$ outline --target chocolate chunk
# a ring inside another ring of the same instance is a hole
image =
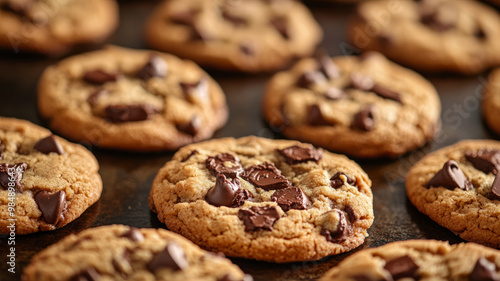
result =
[[[159,112],[154,107],[148,104],[138,104],[136,105],[110,105],[105,108],[105,115],[108,120],[112,122],[129,122],[142,121],[146,120],[151,119],[153,115],[157,114]]]
[[[389,261],[385,264],[384,269],[388,271],[392,276],[394,280],[405,278],[412,278],[417,281],[418,277],[417,272],[419,267],[410,256],[406,255]]]
[[[347,205],[344,210],[347,215],[347,217],[351,223],[354,222],[358,219],[358,215],[357,213],[351,206]]]
[[[193,156],[198,154],[200,153],[196,150],[193,150],[189,155],[184,158],[181,162],[185,162],[191,158]]]
[[[375,105],[369,104],[362,108],[359,112],[354,115],[353,119],[352,128],[368,132],[372,130],[375,126],[373,109]]]
[[[344,184],[344,182],[340,176],[345,176],[347,180],[347,184],[353,186],[356,184],[356,180],[351,178],[344,173],[342,172],[338,172],[332,176],[330,180],[330,183],[332,187],[336,189],[342,187]]]
[[[286,18],[284,17],[276,17],[271,20],[271,24],[281,35],[284,39],[290,39],[290,35],[288,26],[288,22]]]
[[[64,154],[65,152],[63,148],[59,142],[55,137],[54,135],[51,135],[47,137],[42,139],[40,139],[36,144],[35,142],[34,149],[35,149],[41,152],[41,153],[48,154],[52,152],[56,153],[60,155]]]
[[[290,187],[290,183],[273,164],[266,162],[258,165],[254,165],[245,170],[242,177],[257,187],[263,188],[265,190],[272,190],[281,189],[285,188]]]
[[[222,174],[230,178],[236,178],[239,174],[243,172],[243,168],[241,166],[237,157],[231,154],[227,153],[223,153],[213,157],[208,157],[206,161],[206,166],[210,171],[212,175],[216,176]]]
[[[119,76],[119,75],[113,73],[109,73],[102,70],[92,70],[94,71],[89,71],[85,73],[83,78],[86,82],[97,85],[102,85],[106,83],[107,82],[114,82],[118,80]]]
[[[234,25],[238,27],[239,26],[243,26],[248,24],[247,20],[243,17],[232,13],[227,10],[224,10],[222,13],[222,17],[226,20],[230,22]]]
[[[318,59],[319,65],[319,70],[329,79],[334,79],[339,77],[340,75],[340,71],[339,67],[335,64],[329,56],[325,55],[321,55]]]
[[[176,126],[179,131],[186,133],[190,135],[195,136],[199,131],[201,127],[202,123],[201,118],[196,115],[188,122],[183,124],[179,124]]]
[[[1,140],[0,141],[0,160],[4,159],[3,158],[3,153],[5,149],[5,145],[3,144]]]
[[[52,224],[54,225],[58,223],[62,218],[62,213],[66,206],[66,192],[62,190],[55,192],[41,191],[36,194],[34,198],[38,206],[42,213],[44,219],[48,224]]]
[[[491,193],[491,198],[494,200],[500,200],[500,174],[497,174],[495,177],[494,181],[493,181]]]
[[[271,197],[271,201],[276,202],[280,206],[282,210],[286,212],[291,209],[304,210],[308,208],[312,204],[308,198],[300,188],[296,187],[290,187],[288,188],[282,189],[275,191]]]
[[[319,71],[307,71],[301,75],[297,81],[297,86],[300,87],[305,88],[309,88],[313,85],[324,83],[326,82],[326,77]]]
[[[70,281],[96,281],[100,280],[100,276],[94,268],[87,268],[71,278]]]
[[[351,82],[350,87],[360,90],[365,91],[370,91],[374,88],[375,83],[372,78],[369,77],[359,73],[355,73],[351,74]]]
[[[149,79],[154,77],[158,77],[162,78],[166,76],[168,71],[168,66],[165,60],[158,55],[154,54],[149,57],[149,58],[148,62],[137,72],[136,76],[141,79],[145,81]]]
[[[499,281],[500,279],[499,275],[496,271],[496,265],[492,262],[483,257],[480,257],[477,261],[475,265],[473,270],[470,275],[469,278],[470,281]]]
[[[291,165],[311,161],[315,161],[317,164],[321,160],[323,155],[323,151],[321,148],[317,149],[308,147],[303,147],[296,145],[289,147],[279,150],[278,151],[284,156],[287,163]]]
[[[102,96],[109,95],[109,91],[105,89],[101,88],[98,89],[90,94],[87,99],[87,101],[90,105],[94,105],[96,104],[98,99]]]
[[[328,229],[324,228],[321,230],[320,234],[324,236],[328,242],[336,243],[340,243],[346,240],[349,234],[350,230],[350,229],[345,216],[343,212],[339,210],[335,210],[331,212],[337,212],[339,219],[337,225],[337,229],[333,231]]]
[[[226,274],[226,275],[219,279],[217,280],[220,281],[252,281],[254,280],[252,276],[247,274],[244,275],[243,279],[238,279],[234,278],[231,274]]]
[[[190,102],[195,103],[197,98],[203,99],[207,99],[208,97],[208,82],[206,78],[202,76],[198,82],[194,83],[189,83],[181,82],[180,85],[182,89],[184,94]]]
[[[229,207],[240,207],[245,204],[244,203],[244,202],[249,200],[253,197],[251,193],[247,190],[243,189],[239,189],[234,196],[232,205]]]
[[[470,152],[465,154],[467,160],[477,169],[487,174],[490,173],[497,174],[498,170],[500,166],[500,151],[496,150],[481,149],[481,150],[474,152]]]
[[[192,26],[194,23],[196,17],[200,10],[196,10],[192,9],[190,10],[181,11],[171,14],[169,18],[173,23],[184,25]]]
[[[457,187],[463,190],[468,190],[472,188],[472,184],[468,181],[466,177],[459,167],[457,162],[453,161],[454,160],[449,160],[444,164],[442,169],[436,173],[434,177],[430,179],[426,186],[427,188],[434,187],[444,187],[449,189],[453,189]]]
[[[267,230],[269,231],[273,229],[274,222],[280,218],[280,215],[276,207],[272,206],[268,206],[260,207],[254,206],[249,209],[245,210],[241,209],[238,212],[238,216],[240,220],[242,220],[245,226],[245,231],[250,232],[258,230]]]
[[[144,240],[144,236],[143,235],[139,229],[135,227],[130,227],[130,229],[122,234],[121,237],[127,238],[132,241],[137,242],[143,241]]]
[[[314,104],[309,107],[308,114],[308,123],[312,126],[327,126],[332,125],[328,121],[324,119],[320,106],[318,104]]]
[[[434,11],[429,13],[421,14],[420,21],[423,24],[434,30],[439,32],[443,32],[448,31],[455,28],[456,24],[452,22],[444,22],[444,21],[440,19],[440,16],[438,11]]]
[[[347,93],[343,90],[339,88],[335,87],[329,87],[324,93],[325,97],[330,100],[337,100],[342,99],[347,97]]]
[[[390,99],[400,103],[402,103],[401,96],[400,94],[385,87],[378,84],[375,84],[371,90],[372,91],[379,96],[386,99]]]
[[[219,174],[216,179],[216,185],[209,190],[204,199],[210,204],[218,207],[225,206],[229,207],[233,204],[233,200],[237,192],[241,188],[241,183],[239,179],[235,178],[231,181],[227,180],[225,175]]]
[[[184,251],[181,246],[176,243],[170,240],[167,245],[163,251],[155,255],[155,256],[152,260],[148,265],[148,269],[153,273],[158,270],[162,268],[170,268],[174,270],[182,270],[188,267],[189,265],[185,255]]]
[[[24,173],[29,166],[25,163],[18,163],[13,165],[5,164],[0,164],[0,184],[6,191],[10,187],[15,188],[18,192],[22,186],[21,181]]]

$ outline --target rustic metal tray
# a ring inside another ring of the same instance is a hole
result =
[[[375,222],[369,231],[370,235],[364,244],[354,251],[313,262],[278,264],[236,258],[232,260],[257,280],[315,280],[332,267],[351,254],[362,249],[379,246],[394,241],[423,238],[445,240],[455,243],[463,241],[451,232],[435,223],[412,206],[405,194],[404,183],[405,174],[413,164],[429,152],[464,139],[495,138],[483,122],[480,109],[481,92],[487,73],[480,76],[447,76],[425,75],[438,89],[442,103],[443,111],[442,131],[434,142],[414,152],[395,160],[357,161],[373,180]],[[7,272],[7,236],[0,236],[0,280],[19,280],[23,267],[27,265],[34,254],[70,234],[92,227],[111,224],[124,224],[132,226],[160,228],[164,226],[148,208],[147,199],[151,184],[158,169],[171,158],[172,153],[138,154],[102,150],[91,148],[100,163],[104,189],[101,199],[76,220],[59,230],[16,237],[16,274]],[[261,100],[266,82],[273,74],[249,75],[209,71],[212,76],[219,82],[226,93],[230,109],[230,118],[228,124],[216,133],[215,137],[240,137],[250,135],[272,138],[283,138],[267,126],[261,116]],[[36,101],[36,91],[37,81],[45,67],[57,61],[58,59],[8,53],[0,53],[0,116],[15,117],[29,120],[40,125],[44,125],[37,112]],[[354,6],[323,3],[307,3],[325,30],[325,39],[322,45],[331,55],[350,54],[354,49],[348,45],[345,34],[348,17],[354,10]],[[145,48],[142,37],[143,22],[156,5],[156,1],[121,1],[121,25],[109,43],[134,48]]]

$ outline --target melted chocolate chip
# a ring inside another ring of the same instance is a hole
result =
[[[388,271],[392,276],[394,280],[405,278],[412,278],[417,281],[418,277],[417,272],[419,267],[410,256],[406,255],[401,257],[388,261],[384,267],[384,269]]]
[[[279,212],[276,207],[272,206],[268,206],[260,207],[254,206],[249,209],[245,210],[241,209],[238,212],[238,216],[240,220],[244,223],[246,232],[250,232],[258,230],[267,230],[269,231],[273,229],[274,222],[280,218]]]
[[[370,91],[374,88],[375,83],[371,77],[366,76],[359,73],[353,73],[351,76],[351,83],[350,87],[363,91]]]
[[[71,278],[70,281],[96,281],[100,280],[100,276],[94,268],[87,268]]]
[[[323,149],[318,149],[307,147],[302,147],[297,145],[293,145],[295,146],[288,147],[284,149],[278,150],[285,158],[286,162],[291,165],[310,161],[314,161],[317,163],[322,159],[323,155]]]
[[[356,221],[358,219],[358,215],[356,211],[349,205],[345,207],[344,211],[346,212],[347,216],[347,217],[351,223]]]
[[[300,87],[305,88],[309,88],[313,85],[320,84],[326,82],[326,77],[319,71],[307,71],[301,75],[297,81],[297,86]]]
[[[181,162],[185,162],[191,158],[193,156],[198,154],[200,153],[196,150],[192,150],[194,151],[190,151],[192,152],[181,161]]]
[[[87,101],[90,105],[94,105],[96,104],[98,99],[102,96],[109,95],[109,91],[105,89],[101,88],[98,89],[90,94],[87,99]]]
[[[487,174],[490,173],[497,174],[498,170],[500,166],[500,151],[496,150],[481,149],[481,150],[474,152],[470,152],[465,154],[466,159],[477,169]]]
[[[400,103],[402,103],[401,96],[400,94],[385,87],[378,84],[375,84],[371,90],[372,91],[379,96],[386,99],[390,99]]]
[[[239,174],[243,172],[243,168],[241,166],[237,157],[231,154],[227,153],[223,153],[213,157],[208,157],[206,161],[206,166],[210,171],[212,175],[216,176],[222,174],[230,178],[236,178]]]
[[[19,191],[23,186],[21,182],[24,173],[29,166],[25,163],[18,163],[13,165],[5,164],[0,164],[0,185],[6,190],[11,187]]]
[[[145,81],[149,79],[154,77],[158,77],[162,78],[166,76],[168,71],[168,66],[164,59],[162,58],[158,55],[153,54],[149,58],[148,62],[137,72],[136,76],[141,79]]]
[[[181,11],[171,14],[169,18],[173,23],[184,25],[192,26],[194,23],[195,19],[199,12],[200,11],[192,9],[190,10]]]
[[[184,94],[191,103],[195,103],[197,98],[203,99],[203,100],[208,98],[208,82],[206,78],[202,77],[200,80],[195,83],[191,83],[181,82],[180,85],[182,89]]]
[[[469,278],[470,281],[499,281],[500,279],[499,275],[496,271],[496,265],[490,261],[483,257],[480,257],[476,263],[473,270],[470,275]]]
[[[177,129],[180,131],[188,134],[194,136],[198,133],[201,127],[202,123],[201,118],[196,115],[188,122],[183,124],[179,124],[177,125]]]
[[[276,202],[280,206],[282,210],[286,212],[291,209],[304,210],[308,208],[312,204],[308,198],[300,188],[296,187],[290,187],[288,188],[282,189],[275,191],[271,197],[271,201]]]
[[[159,112],[154,107],[148,104],[140,104],[136,105],[110,105],[105,108],[105,116],[109,121],[118,123],[121,122],[131,122],[142,121],[146,120],[151,119],[153,115],[157,114]]]
[[[215,186],[211,188],[205,196],[205,200],[210,204],[218,207],[223,206],[229,206],[233,205],[233,201],[235,196],[237,192],[241,186],[241,181],[237,178],[233,179],[233,181],[226,180],[226,176],[220,174],[217,175],[216,182]]]
[[[37,193],[34,197],[35,201],[42,213],[44,219],[48,224],[52,224],[54,225],[58,223],[62,218],[62,214],[66,206],[66,194],[63,190],[55,192],[41,191]]]
[[[374,105],[370,104],[362,108],[359,112],[354,115],[353,119],[352,128],[368,132],[372,130],[375,126],[374,115],[373,111]]]
[[[273,164],[266,162],[259,165],[252,166],[245,170],[242,177],[257,187],[263,188],[265,190],[272,190],[281,189],[285,188],[290,187],[290,183]]]
[[[123,233],[121,236],[122,237],[126,238],[134,242],[139,242],[144,240],[144,236],[143,235],[139,229],[135,227],[130,227],[130,229]]]
[[[339,210],[335,210],[331,212],[337,212],[339,220],[338,221],[337,225],[337,229],[333,231],[328,229],[324,228],[321,230],[320,234],[324,236],[328,242],[336,243],[340,243],[346,240],[349,234],[350,230],[350,229],[345,216],[343,212]]]
[[[35,142],[34,148],[44,154],[48,154],[53,152],[58,154],[61,155],[65,153],[64,149],[63,148],[59,142],[55,137],[54,135],[51,135],[47,137],[42,139],[40,139],[36,144]]]
[[[107,82],[114,82],[118,80],[119,77],[120,76],[114,73],[109,73],[102,70],[94,70],[85,73],[83,78],[86,82],[97,85],[102,85],[106,83]]]
[[[271,24],[281,35],[284,39],[290,39],[290,35],[288,26],[288,22],[286,18],[284,17],[276,17],[271,20]]]
[[[466,177],[459,167],[457,162],[453,161],[454,160],[449,160],[444,164],[442,169],[436,173],[434,177],[430,179],[426,186],[427,188],[434,187],[444,187],[449,189],[453,189],[457,187],[463,190],[468,190],[472,188],[471,184]]]
[[[245,204],[244,203],[244,202],[249,200],[253,197],[251,193],[247,190],[243,189],[239,189],[236,193],[233,199],[233,204],[229,207],[235,207],[233,208],[240,207]]]
[[[341,187],[344,185],[344,181],[342,180],[341,176],[345,176],[347,180],[347,184],[353,186],[356,184],[356,180],[351,178],[344,173],[342,172],[337,172],[337,173],[333,175],[330,179],[330,183],[332,187],[336,189]]]
[[[152,260],[148,265],[148,269],[153,273],[158,270],[162,268],[170,268],[174,270],[182,270],[188,267],[189,265],[186,259],[184,251],[181,246],[171,240],[167,245],[164,250],[157,254],[155,256]]]
[[[323,116],[320,106],[318,104],[314,104],[309,107],[307,121],[311,126],[327,126],[331,125]]]
[[[337,100],[342,99],[347,97],[347,93],[343,90],[339,88],[335,87],[329,87],[324,93],[324,95],[327,99],[332,100]]]
[[[494,200],[500,200],[500,174],[497,174],[495,177],[495,178],[492,185],[491,195],[490,197]]]
[[[235,26],[243,26],[248,24],[247,19],[244,18],[244,17],[234,14],[227,10],[224,10],[222,13],[222,18],[230,22]]]

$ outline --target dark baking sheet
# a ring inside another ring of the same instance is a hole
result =
[[[434,142],[410,154],[395,160],[357,161],[369,175],[373,182],[375,221],[364,244],[352,252],[326,258],[320,261],[283,264],[276,264],[243,259],[233,259],[244,271],[254,276],[255,280],[315,280],[327,270],[351,254],[361,249],[379,246],[394,241],[424,238],[446,240],[456,244],[462,240],[417,211],[406,197],[404,187],[404,176],[411,166],[427,153],[462,139],[496,138],[485,126],[480,113],[480,94],[487,74],[477,76],[446,76],[426,75],[438,89],[443,105],[443,117],[442,132]],[[150,186],[158,169],[171,158],[172,153],[136,154],[92,149],[101,166],[100,172],[105,187],[101,199],[78,219],[59,230],[16,237],[16,274],[7,272],[7,236],[0,236],[0,280],[19,280],[23,267],[27,265],[33,255],[71,233],[78,232],[90,227],[112,224],[125,224],[130,226],[159,228],[164,227],[148,208],[147,199]],[[250,135],[272,138],[282,138],[266,125],[261,116],[261,99],[265,85],[271,74],[254,76],[210,71],[211,75],[220,83],[227,96],[231,114],[228,124],[216,133],[214,137],[240,137]],[[0,53],[0,115],[27,119],[37,124],[44,125],[37,112],[36,103],[36,83],[45,67],[57,61],[57,59],[6,53]],[[325,31],[324,48],[332,55],[350,54],[353,50],[346,42],[345,32],[348,15],[355,11],[353,6],[322,3],[308,4]],[[155,1],[124,1],[120,3],[121,25],[109,42],[118,45],[135,48],[145,48],[141,33],[144,20],[154,7]]]

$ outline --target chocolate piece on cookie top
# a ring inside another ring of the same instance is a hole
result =
[[[408,254],[404,256],[400,257],[390,260],[385,264],[384,269],[390,273],[394,280],[398,280],[404,278],[410,278],[414,280],[418,280],[418,276],[417,272],[420,267],[414,261]]]
[[[244,204],[244,200],[245,201],[252,197],[248,190],[241,189],[241,183],[239,179],[235,178],[231,181],[227,179],[225,175],[219,174],[216,179],[216,183],[215,186],[211,188],[205,196],[205,200],[210,204],[215,206],[238,207]]]
[[[351,226],[346,218],[345,214],[341,210],[335,209],[322,215],[326,218],[322,228],[320,234],[325,237],[328,242],[337,243],[341,243],[347,239],[350,234],[351,230]],[[336,224],[332,223],[336,221]]]
[[[222,153],[212,157],[208,157],[206,161],[206,167],[208,168],[212,175],[217,176],[218,174],[222,174],[230,178],[236,178],[239,174],[243,172],[243,168],[241,166],[239,159],[235,156],[229,153]]]
[[[375,126],[374,113],[374,107],[376,107],[372,104],[367,104],[369,105],[364,106],[360,111],[353,116],[353,120],[351,126],[354,130],[355,129],[363,131],[368,132],[373,130]]]
[[[322,159],[323,155],[323,151],[321,148],[317,149],[312,147],[304,147],[295,145],[282,149],[278,150],[285,158],[286,162],[291,165],[311,161],[318,163]]]
[[[469,277],[469,281],[499,281],[500,277],[497,271],[495,263],[492,262],[483,257],[480,257],[477,261]]]
[[[497,174],[500,164],[500,151],[496,150],[481,149],[481,150],[466,153],[465,156],[468,161],[477,169],[487,174],[490,173]]]
[[[53,152],[54,153],[61,155],[65,153],[63,148],[59,142],[55,137],[54,135],[49,135],[48,137],[41,139],[34,145],[34,149],[40,151],[41,153],[48,154]]]
[[[238,217],[243,223],[245,227],[245,232],[250,232],[260,230],[265,230],[269,231],[273,229],[273,226],[276,220],[277,220],[281,217],[278,210],[275,206],[266,206],[260,207],[254,206],[249,209],[240,209],[238,212]]]
[[[459,167],[458,163],[452,160],[449,160],[444,164],[442,169],[435,174],[428,182],[426,185],[427,188],[434,187],[443,187],[449,189],[459,188],[466,191],[472,188],[472,185]]]
[[[175,270],[183,270],[189,267],[189,265],[184,252],[183,248],[178,244],[172,241],[169,241],[166,247],[160,252],[155,255],[152,260],[148,265],[148,269],[152,272],[155,272],[160,269],[165,268],[169,268]]]
[[[258,165],[254,165],[246,169],[242,176],[246,180],[253,184],[254,186],[259,187],[265,190],[273,190],[286,188],[291,186],[290,182],[286,179],[276,167],[275,165],[267,162]]]
[[[164,59],[163,60],[160,56],[153,54],[149,57],[149,58],[148,62],[137,72],[136,76],[141,79],[145,81],[146,81],[151,78],[156,77],[165,78],[168,72],[168,66]]]
[[[63,219],[63,213],[65,210],[67,205],[66,200],[66,192],[61,190],[56,192],[40,191],[34,195],[34,199],[42,213],[42,215],[45,221],[50,224],[56,225],[59,221]]]
[[[110,105],[105,108],[105,115],[108,120],[115,123],[127,122],[142,121],[150,119],[156,114],[159,113],[157,109],[151,105],[147,104],[137,104],[133,105]]]
[[[309,208],[311,204],[310,200],[307,196],[300,188],[296,187],[290,187],[288,188],[282,189],[275,191],[271,197],[271,201],[276,202],[280,206],[282,210],[286,212],[291,209],[304,210]]]
[[[7,164],[0,164],[0,186],[5,190],[12,188],[19,192],[23,186],[21,182],[24,172],[27,170],[28,166],[26,163],[18,163],[13,165]]]
[[[120,79],[121,75],[117,73],[111,73],[100,69],[95,69],[97,70],[92,70],[85,73],[83,77],[83,80],[91,84],[98,85],[102,85],[108,82],[115,82],[119,79]]]

